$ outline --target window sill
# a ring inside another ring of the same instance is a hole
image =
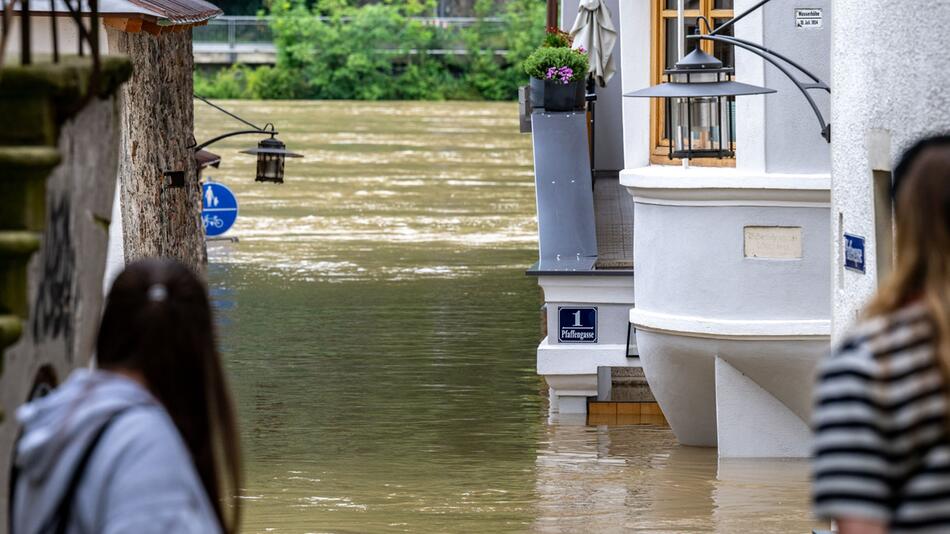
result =
[[[689,161],[691,166],[703,167],[732,168],[736,167],[736,162],[735,158],[694,158]],[[650,159],[651,165],[670,166],[682,166],[682,159],[675,158],[670,160],[667,150],[663,146],[663,150],[658,150],[651,154]]]

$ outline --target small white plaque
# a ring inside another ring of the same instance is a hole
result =
[[[796,28],[802,30],[820,30],[823,26],[823,13],[821,8],[795,8],[795,18]]]
[[[746,226],[744,230],[744,254],[746,258],[771,259],[780,259],[785,260],[802,258],[802,227],[761,226]]]

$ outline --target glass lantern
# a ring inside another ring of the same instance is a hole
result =
[[[663,98],[668,119],[666,135],[669,140],[669,159],[681,158],[710,157],[721,158],[735,156],[735,96],[774,93],[772,89],[732,81],[734,69],[724,68],[722,62],[703,51],[697,46],[695,50],[682,59],[671,69],[664,71],[668,82],[623,95],[630,97],[648,97]]]
[[[277,183],[283,183],[284,171],[284,163],[286,157],[301,157],[303,155],[287,151],[284,143],[272,136],[271,138],[264,139],[260,141],[257,148],[243,151],[241,152],[257,156],[257,169],[255,181]]]
[[[720,96],[706,96],[666,98],[666,110],[669,118],[667,136],[670,142],[669,158],[715,157],[720,158],[734,156],[734,136],[731,107],[735,97],[719,95]],[[715,72],[685,73],[668,71],[667,75],[671,83],[715,83],[728,80],[729,72]]]

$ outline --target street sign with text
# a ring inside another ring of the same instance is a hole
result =
[[[845,267],[849,269],[863,273],[866,273],[865,252],[865,238],[860,236],[844,233],[844,251]]]
[[[561,343],[597,343],[597,307],[591,307],[575,308],[573,307],[558,307],[558,341]]]

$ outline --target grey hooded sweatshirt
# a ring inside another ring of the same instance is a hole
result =
[[[14,493],[13,534],[35,534],[52,514],[87,445],[104,422],[114,413],[123,410],[105,431],[88,461],[84,475],[77,489],[67,530],[69,534],[88,533],[116,534],[121,533],[149,534],[154,533],[214,534],[220,532],[220,527],[185,444],[165,409],[147,390],[133,380],[106,371],[81,369],[73,372],[67,381],[47,396],[18,408],[17,417],[24,429],[17,447],[15,461],[20,471]]]

